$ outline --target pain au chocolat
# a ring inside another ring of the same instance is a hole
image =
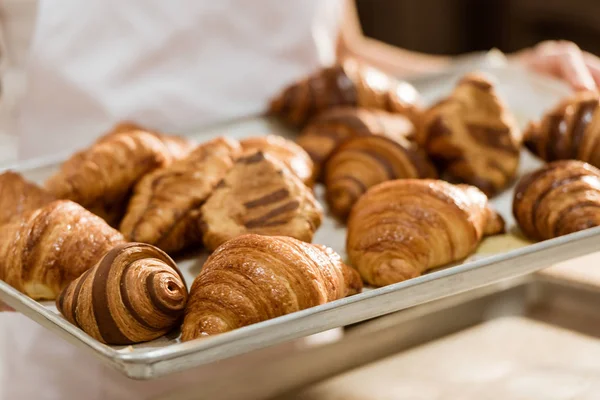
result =
[[[290,85],[272,101],[270,108],[271,113],[278,116],[291,125],[299,127],[304,125],[312,118],[324,111],[337,107],[346,106],[378,109],[406,115],[414,121],[418,120],[420,99],[418,93],[414,87],[406,82],[397,80],[377,69],[349,58],[343,63],[322,69]]]
[[[351,265],[358,269],[364,281],[374,286],[383,286],[419,276],[425,271],[463,259],[475,251],[483,236],[504,232],[504,222],[501,216],[489,207],[487,198],[478,188],[468,185],[455,185],[439,180],[427,180],[401,179],[382,183],[373,187],[357,201],[349,216],[346,247]]]
[[[424,115],[423,128],[417,138],[419,143],[443,172],[443,176],[453,182],[464,183],[476,186],[490,196],[504,189],[516,177],[519,161],[522,136],[515,119],[497,93],[491,81],[481,74],[469,74],[460,81],[450,96],[427,110]]]
[[[311,189],[306,186],[281,162],[269,155],[259,151],[245,156],[237,160],[234,166],[217,186],[201,210],[202,217],[203,241],[208,250],[213,250],[226,241],[246,233],[254,233],[266,235],[284,235],[310,242],[316,229],[321,225],[322,209],[314,197]]]
[[[532,240],[545,240],[575,232],[600,225],[600,170],[587,163],[573,160],[565,160],[552,162],[537,170],[522,177],[515,190],[513,205],[513,213],[523,233]]]

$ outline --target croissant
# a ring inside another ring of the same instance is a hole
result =
[[[184,279],[173,260],[165,253],[151,245],[138,243],[129,243],[116,246],[106,253],[96,264],[77,279],[69,284],[60,294],[56,302],[57,308],[67,320],[80,328],[88,334],[103,343],[113,345],[125,345],[153,340],[171,331],[180,321],[187,303],[188,295]]]
[[[295,143],[280,136],[271,135],[255,137],[245,139],[241,141],[242,148],[246,151],[250,152],[261,151],[270,155],[282,162],[299,178],[308,186],[312,187],[314,180],[313,174],[314,170],[313,163],[309,155],[299,146]]]
[[[302,132],[296,141],[311,157],[315,165],[315,176],[320,177],[323,168],[332,153],[345,141],[354,137],[375,135],[388,137],[396,141],[413,140],[416,132],[415,125],[403,115],[390,113],[383,111],[343,107],[325,111],[313,120]]]
[[[217,184],[233,165],[235,159],[241,154],[241,148],[238,142],[224,138],[218,138],[201,145],[187,157],[164,168],[155,170],[141,179],[135,188],[126,214],[119,228],[127,240],[152,244],[157,246],[169,253],[173,253],[191,245],[201,243],[202,236],[198,226],[200,208]]]
[[[0,174],[0,225],[7,223],[11,220],[51,202],[56,199],[50,193],[23,178],[19,173],[8,171]]]
[[[518,224],[524,234],[532,240],[545,240],[575,232],[600,225],[600,170],[589,164],[578,161],[569,160],[567,161],[556,161],[546,165],[540,169],[522,177],[515,190],[513,205],[513,213]]]
[[[476,186],[488,195],[494,195],[507,186],[514,178],[517,172],[522,138],[515,120],[497,94],[492,83],[482,76],[471,73],[461,80],[450,97],[440,102],[424,113],[423,127],[417,139],[433,160],[442,169],[449,180],[466,183]]]
[[[345,219],[358,198],[371,187],[379,183],[400,178],[437,178],[437,173],[426,155],[414,143],[404,139],[400,143],[382,136],[365,136],[354,138],[342,144],[327,163],[325,177],[326,195],[331,211],[340,218]]]
[[[322,209],[314,197],[312,191],[307,187],[279,161],[260,151],[238,159],[233,167],[217,187],[201,209],[203,236],[203,241],[208,250],[213,250],[226,241],[246,233],[254,233],[266,235],[281,235],[290,236],[307,242],[311,241],[314,233],[320,225],[322,217]]]
[[[162,141],[152,134],[141,131],[128,132],[111,135],[88,149],[78,153],[62,164],[59,171],[46,182],[46,188],[54,195],[59,198],[72,200],[82,205],[105,219],[112,225],[117,226],[124,213],[131,189],[140,178],[153,170],[171,164],[173,157],[169,150]]]
[[[542,118],[540,122],[532,122],[526,129],[524,135],[525,146],[535,155],[549,162],[557,160],[575,159],[587,162],[600,168],[600,118],[599,95],[595,92],[582,92],[564,100]]]
[[[385,182],[373,187],[357,201],[349,217],[346,246],[351,265],[357,268],[364,281],[375,286],[382,286],[398,282],[418,276],[427,270],[465,258],[475,250],[483,236],[504,232],[504,222],[502,217],[489,207],[487,197],[477,188],[467,185],[455,185],[439,180],[425,180],[404,179]]]
[[[76,203],[66,200],[57,200],[24,216],[20,219],[3,226],[0,236],[0,279],[34,299],[54,299],[64,287],[88,269],[107,251],[124,240],[122,235],[99,218]]]
[[[397,80],[377,69],[354,60],[347,60],[345,63],[322,69],[294,83],[288,87],[278,96],[272,100],[270,107],[270,113],[278,116],[291,125],[299,127],[303,126],[313,117],[326,110],[340,106],[372,108],[404,114],[416,122],[419,117],[419,95],[415,88],[407,82]]]
[[[356,271],[344,264],[334,251],[324,246],[308,244],[289,237],[248,234],[232,239],[220,247],[209,257],[192,286],[182,329],[182,340],[186,341],[207,335],[217,334],[336,300],[362,291],[362,283]]]

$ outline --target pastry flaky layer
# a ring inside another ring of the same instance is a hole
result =
[[[332,250],[324,246],[309,244],[289,237],[267,236],[249,234],[235,238],[222,245],[209,257],[192,286],[182,329],[182,340],[186,341],[204,336],[227,332],[245,326],[336,300],[361,291],[362,283],[356,271],[342,263],[340,257]]]
[[[514,118],[496,92],[491,81],[481,75],[471,74],[462,79],[448,98],[436,104],[424,114],[423,126],[418,136],[418,142],[439,166],[449,180],[476,186],[489,195],[494,195],[506,187],[516,177],[519,161],[522,136]]]
[[[117,244],[121,243],[125,240],[120,233],[108,225],[105,221],[73,202],[65,200],[57,200],[22,217],[4,226],[0,235],[0,279],[34,299],[54,299],[62,289],[88,269],[105,253]]]
[[[73,200],[100,216],[112,225],[117,226],[125,210],[130,192],[137,181],[146,174],[157,168],[167,166],[184,153],[179,152],[175,154],[171,152],[171,147],[165,143],[169,141],[158,134],[142,131],[127,131],[106,135],[89,148],[75,154],[60,167],[59,171],[46,182],[46,188],[57,198]],[[182,151],[181,147],[173,146]]]
[[[121,223],[120,229],[128,241],[149,243],[155,245],[169,253],[174,253],[187,247],[201,243],[202,237],[199,227],[200,208],[212,192],[214,188],[234,165],[234,160],[241,155],[242,149],[237,141],[224,138],[217,138],[200,145],[186,157],[166,167],[158,169],[143,177],[135,187],[126,214]]]
[[[569,160],[567,161],[556,161],[522,177],[515,190],[513,205],[513,213],[523,233],[532,240],[545,240],[593,227],[600,225],[600,170],[589,164],[578,161]]]
[[[467,185],[455,185],[439,180],[426,180],[402,179],[382,183],[373,187],[357,201],[349,217],[347,235],[347,251],[351,265],[358,269],[364,281],[375,286],[383,286],[415,277],[430,269],[463,259],[475,251],[483,236],[504,232],[504,222],[501,216],[489,207],[487,197],[477,188]]]
[[[327,163],[325,176],[326,196],[331,211],[340,218],[345,219],[356,201],[371,187],[385,181],[403,178],[437,178],[437,172],[425,153],[413,142],[403,139],[396,141],[383,136],[364,136],[350,139],[339,147]]]
[[[312,118],[324,111],[335,107],[344,106],[379,109],[408,115],[414,121],[418,120],[420,99],[418,93],[414,87],[406,82],[398,80],[368,65],[349,59],[343,63],[321,69],[289,86],[271,102],[270,112],[278,116],[291,125],[300,127],[304,125]]]
[[[325,111],[309,123],[298,138],[297,142],[311,157],[315,165],[315,176],[321,179],[321,173],[331,154],[345,141],[355,137],[368,136],[374,135],[387,137],[396,141],[412,140],[416,133],[415,125],[406,116],[373,109],[364,109],[348,107],[341,107]]]
[[[525,145],[532,153],[546,161],[551,161],[572,159],[587,162],[600,168],[600,117],[599,96],[598,92],[580,92],[562,101],[553,109],[546,113],[540,121],[530,123],[524,132]]]
[[[54,196],[42,188],[24,179],[19,173],[8,171],[0,174],[0,225],[4,224],[25,214],[49,203],[55,200]]]
[[[261,151],[281,161],[301,180],[308,186],[312,187],[314,183],[314,167],[313,162],[304,149],[294,142],[277,135],[268,135],[246,138],[240,142],[245,152],[252,153],[256,151]]]
[[[167,333],[177,326],[183,314],[188,298],[187,290],[183,277],[174,262],[166,253],[151,245],[139,243],[128,243],[118,245],[111,249],[94,265],[62,291],[56,302],[58,310],[71,322],[96,339],[104,343],[114,345],[125,345],[153,340]]]
[[[305,185],[282,163],[268,154],[258,151],[238,159],[233,167],[215,188],[212,194],[201,208],[203,239],[204,244],[209,250],[213,250],[226,241],[246,233],[254,233],[266,235],[283,235],[310,242],[322,219],[322,208],[316,200],[311,189]]]

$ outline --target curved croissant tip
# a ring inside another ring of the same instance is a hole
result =
[[[194,320],[193,312],[185,318],[190,322],[186,323],[185,319],[181,329],[182,331],[181,341],[183,342],[231,331],[235,328],[230,326],[224,319],[217,315],[209,315],[203,316],[201,320],[198,321]]]

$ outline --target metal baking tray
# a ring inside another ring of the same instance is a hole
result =
[[[379,289],[367,289],[361,294],[250,326],[217,336],[180,344],[176,333],[148,343],[125,347],[112,347],[101,344],[62,318],[52,303],[37,303],[0,281],[0,299],[22,313],[73,343],[90,351],[100,359],[132,378],[149,379],[199,366],[326,330],[355,323],[473,289],[505,279],[530,273],[557,262],[594,252],[600,239],[600,228],[594,228],[559,238],[531,245],[514,233],[514,221],[511,214],[512,189],[492,200],[495,206],[505,218],[511,231],[509,234],[484,240],[477,254],[458,265],[431,272],[423,276]],[[538,116],[568,92],[557,83],[508,68],[489,70],[497,78],[499,90],[522,124]],[[201,131],[194,135],[199,141],[222,134],[237,138],[260,134],[277,133],[286,136],[292,134],[272,121],[261,118],[251,118]],[[326,244],[344,256],[345,228],[328,216],[314,238],[314,242]],[[56,169],[58,160],[41,160],[11,167],[33,181],[42,182]],[[421,89],[427,103],[448,93],[458,76],[447,76]],[[203,254],[177,261],[189,286],[200,270],[206,256]],[[523,152],[521,173],[537,167],[539,163]],[[319,186],[315,192],[323,203],[323,190]]]

